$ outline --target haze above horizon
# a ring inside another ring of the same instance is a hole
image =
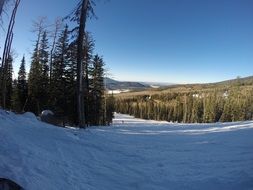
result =
[[[214,82],[237,78],[237,76],[244,77],[252,75],[253,64],[253,1],[249,0],[170,0],[166,1],[162,0],[126,0],[115,0],[105,1],[101,0],[96,2],[95,12],[98,18],[90,20],[87,25],[87,30],[91,32],[96,42],[95,52],[103,56],[110,73],[108,76],[120,81],[144,81],[178,83],[195,83]],[[31,33],[32,21],[41,16],[47,16],[50,23],[53,22],[56,17],[60,16],[64,17],[74,8],[79,0],[48,0],[40,1],[22,0],[17,15],[14,33],[13,47],[19,56],[15,59],[15,70],[17,71],[21,60],[21,56],[26,55],[27,60],[30,59],[34,44],[35,34]],[[1,36],[5,36],[4,31],[0,31]],[[2,44],[3,37],[0,38]],[[29,69],[29,64],[27,61],[27,66]]]

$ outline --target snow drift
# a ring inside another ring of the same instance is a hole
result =
[[[179,189],[253,189],[253,121],[230,123],[204,124],[176,124],[135,119],[129,116],[117,114],[112,127],[90,128],[86,130],[55,127],[38,121],[34,115],[30,113],[18,115],[0,110],[0,178],[7,178],[13,180],[27,190],[43,190],[48,189],[52,190],[67,189],[111,190],[126,189],[154,189],[158,190]]]

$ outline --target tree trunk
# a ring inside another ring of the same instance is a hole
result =
[[[83,64],[82,64],[84,59],[83,44],[84,40],[85,28],[86,21],[88,8],[88,4],[89,0],[82,0],[82,1],[79,26],[78,40],[77,59],[77,71],[78,91],[78,106],[77,104],[78,109],[79,127],[84,128],[86,127],[85,123],[84,106],[84,87],[83,83],[84,79],[83,72],[84,71]]]
[[[52,69],[53,55],[55,48],[56,41],[57,35],[60,29],[61,25],[62,24],[61,19],[57,19],[55,22],[55,29],[53,33],[53,40],[52,47],[50,51],[50,57],[49,72],[49,76],[50,92],[52,89]]]
[[[3,55],[2,59],[1,72],[2,86],[1,84],[2,92],[2,101],[3,107],[5,110],[6,106],[6,78],[8,70],[8,61],[10,53],[12,41],[13,39],[13,29],[15,22],[15,18],[18,6],[19,6],[20,0],[16,0],[16,2],[13,10],[12,13],[8,28],[7,34],[4,47]]]

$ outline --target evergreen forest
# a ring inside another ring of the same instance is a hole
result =
[[[172,122],[189,123],[200,123],[223,122],[228,122],[249,120],[253,120],[253,77],[249,78],[232,80],[214,84],[186,85],[178,85],[172,86],[167,89],[148,90],[140,92],[133,92],[117,95],[116,98],[115,108],[117,112],[133,115],[138,118],[154,120],[160,120]]]
[[[57,18],[54,23],[49,23],[45,17],[42,17],[33,22],[32,31],[35,36],[33,50],[28,63],[25,54],[20,62],[18,77],[14,77],[13,67],[15,54],[10,48],[13,34],[12,30],[8,31],[6,40],[5,49],[0,70],[0,107],[17,113],[32,112],[39,116],[43,110],[51,110],[61,125],[69,125],[82,127],[95,125],[108,125],[112,122],[114,105],[112,96],[106,96],[104,84],[105,70],[105,63],[102,56],[94,53],[95,46],[95,42],[91,34],[84,29],[86,19],[84,16],[93,15],[92,1],[80,1],[74,11],[64,18]],[[82,126],[80,124],[78,116],[78,104],[82,109],[84,117]],[[19,1],[16,1],[16,6],[13,11],[12,18],[9,29],[12,29]],[[81,93],[82,105],[78,102],[81,99],[77,95]],[[31,66],[27,72],[26,65]],[[72,23],[70,28],[68,23]]]

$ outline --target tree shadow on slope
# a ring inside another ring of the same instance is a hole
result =
[[[0,179],[0,190],[24,190],[22,187],[13,181],[9,179],[1,178]]]

